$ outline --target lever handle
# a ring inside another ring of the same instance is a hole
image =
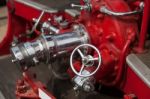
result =
[[[80,8],[80,10],[83,10],[84,6],[83,8],[83,5],[81,5],[71,4],[71,7],[75,8],[74,7]]]
[[[88,5],[83,5],[71,4],[71,7],[75,8],[74,7],[80,8],[80,10],[87,10],[91,7]]]

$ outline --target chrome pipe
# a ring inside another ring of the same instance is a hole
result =
[[[143,4],[143,6],[141,6],[140,7],[140,9],[138,10],[126,12],[115,12],[109,9],[105,6],[100,7],[100,12],[111,16],[126,16],[138,14],[142,12],[144,7],[144,6],[144,3],[141,3],[141,5],[142,5]]]

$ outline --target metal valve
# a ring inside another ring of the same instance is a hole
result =
[[[73,51],[70,58],[70,65],[73,72],[77,75],[81,77],[88,77],[94,75],[99,69],[101,65],[101,55],[98,49],[94,46],[90,44],[84,44],[77,46]],[[76,50],[78,52],[81,58],[82,64],[80,69],[79,72],[77,71],[73,64],[73,58],[75,54]],[[90,55],[84,55],[86,54],[82,53],[81,48],[88,48],[88,47],[94,50],[95,50],[98,55],[99,56],[95,58],[94,56]],[[87,73],[88,74],[83,73],[86,67],[89,67],[94,66],[95,68],[94,64],[96,60],[98,63],[95,70],[93,72]]]
[[[89,92],[94,91],[95,88],[94,85],[96,81],[94,77],[93,76],[87,77],[82,77],[77,75],[77,76],[74,77],[72,81],[76,84],[75,85],[73,88],[75,91],[84,90],[82,91]],[[84,75],[90,74],[90,72],[86,70],[83,70],[82,74],[86,74]]]

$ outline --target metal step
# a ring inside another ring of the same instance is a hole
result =
[[[143,80],[141,81],[144,81],[147,86],[149,86],[150,89],[150,49],[149,51],[143,54],[130,54],[129,57],[128,55],[126,59],[127,63],[132,70]]]

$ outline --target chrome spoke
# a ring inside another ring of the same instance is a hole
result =
[[[79,73],[81,75],[82,72],[85,66],[84,65],[83,63]]]
[[[92,61],[98,61],[100,59],[98,58],[92,58],[88,60]]]
[[[80,54],[81,58],[84,58],[84,56],[80,49],[77,49],[78,53]]]

